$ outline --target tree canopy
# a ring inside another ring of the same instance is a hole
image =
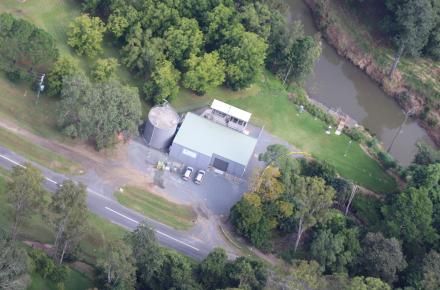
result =
[[[99,17],[90,17],[87,13],[79,16],[69,25],[68,38],[67,42],[79,55],[94,56],[102,51],[102,46],[103,34],[106,30],[105,24],[101,20]]]

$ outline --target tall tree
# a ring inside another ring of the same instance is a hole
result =
[[[422,289],[427,290],[433,290],[440,289],[440,254],[432,249],[425,257],[423,260],[422,272],[423,272],[422,276],[422,280],[420,281],[420,285]]]
[[[130,29],[130,30],[126,38],[126,43],[122,49],[123,55],[123,63],[130,69],[143,77],[153,70],[164,61],[165,57],[164,49],[165,45],[163,39],[158,37],[153,37],[150,29],[143,30],[139,22]]]
[[[208,256],[199,264],[198,271],[198,275],[202,285],[207,289],[221,289],[225,287],[226,277],[225,268],[227,264],[227,256],[225,250],[221,248],[217,248],[208,254]]]
[[[266,284],[267,278],[267,269],[261,261],[253,260],[249,258],[245,257],[239,257],[232,263],[228,267],[228,275],[231,282],[230,287],[235,287],[239,289],[243,289],[262,290]]]
[[[166,50],[169,60],[173,62],[177,67],[183,67],[185,60],[189,59],[190,55],[194,54],[195,55],[199,54],[203,43],[203,34],[199,28],[198,23],[195,19],[181,18],[176,26],[172,26],[165,31],[164,38],[166,45]]]
[[[398,240],[394,238],[387,239],[380,233],[368,233],[363,241],[363,256],[362,261],[365,272],[366,273],[371,276],[380,278],[386,282],[391,283],[395,281],[397,277],[397,273],[405,269],[407,265],[404,255],[403,255],[401,246]]]
[[[92,78],[96,81],[107,81],[111,79],[114,75],[119,65],[117,59],[113,58],[109,58],[103,59],[99,58],[96,62],[93,67],[91,73]]]
[[[221,46],[219,50],[220,55],[226,64],[225,68],[226,80],[226,84],[235,90],[246,88],[256,80],[258,73],[262,70],[265,59],[267,45],[263,39],[254,33],[245,31],[241,28],[237,27],[231,31],[229,41]]]
[[[40,171],[29,163],[25,163],[23,167],[17,165],[12,169],[11,178],[7,185],[7,193],[8,201],[12,204],[13,210],[13,221],[11,231],[11,237],[12,241],[15,241],[17,236],[18,230],[22,223],[28,219],[34,213],[43,206],[45,201],[44,196],[44,190],[42,186],[43,177]]]
[[[154,288],[159,286],[158,278],[162,270],[165,258],[164,252],[160,247],[154,234],[154,231],[144,222],[139,224],[134,232],[127,234],[125,239],[132,248],[133,250],[133,256],[135,260],[137,283],[137,288],[142,289]]]
[[[324,179],[313,177],[295,177],[294,186],[294,191],[291,193],[298,204],[298,207],[295,212],[296,217],[298,221],[298,227],[294,249],[296,251],[303,233],[324,218],[330,206],[332,205],[335,192],[333,188],[325,184]]]
[[[355,276],[351,281],[347,288],[347,290],[391,290],[391,288],[388,284],[377,278],[371,277]]]
[[[391,23],[386,24],[390,26],[393,33],[394,42],[397,49],[393,63],[389,73],[389,77],[391,80],[396,69],[401,56],[405,53],[411,56],[418,56],[423,48],[427,44],[430,32],[434,24],[434,15],[431,0],[407,0],[403,1],[397,0],[388,0],[384,2],[392,14],[392,18]]]
[[[62,264],[66,253],[73,249],[77,242],[79,242],[83,235],[87,226],[87,217],[88,213],[86,197],[87,199],[86,187],[82,184],[76,185],[72,180],[66,180],[53,196],[50,206],[53,213],[52,220],[55,230],[55,246],[56,252],[55,254],[59,264]]]
[[[77,17],[69,26],[67,44],[73,48],[80,55],[94,56],[102,51],[102,46],[103,34],[106,30],[105,26],[99,17],[91,17],[87,14],[84,14]]]
[[[176,96],[179,90],[178,84],[180,79],[180,72],[174,68],[173,64],[169,61],[163,61],[160,65],[156,66],[151,76],[151,80],[149,81],[144,89],[148,99],[153,99],[154,103],[158,104],[162,103],[166,100],[172,98]]]
[[[51,70],[48,74],[46,84],[47,82],[47,86],[46,93],[50,96],[56,96],[60,95],[63,85],[63,78],[68,77],[74,76],[80,74],[80,70],[77,62],[72,57],[68,56],[62,56],[56,61]]]
[[[14,241],[10,240],[9,236],[4,232],[0,229],[0,290],[23,290],[27,288],[29,282],[29,278],[27,274],[28,270],[28,265],[27,256],[25,250],[17,245]]]
[[[65,134],[73,138],[77,137],[94,142],[98,150],[107,147],[114,146],[117,142],[117,135],[122,133],[126,140],[135,134],[140,120],[141,112],[141,106],[138,94],[137,89],[130,87],[124,86],[115,80],[111,80],[107,82],[102,82],[92,85],[86,77],[82,76],[71,77],[65,78],[63,83],[62,98],[59,104],[58,113],[58,125]]]
[[[432,207],[432,203],[429,197],[426,189],[408,188],[396,197],[389,206],[385,206],[382,210],[386,218],[386,222],[387,228],[390,234],[403,240],[406,248],[411,249],[414,255],[417,252],[416,245],[420,246],[427,242],[432,243],[438,238],[432,225],[432,216],[433,212]]]
[[[312,72],[316,62],[319,58],[322,50],[320,41],[316,40],[309,36],[298,39],[292,46],[288,55],[288,63],[286,66],[286,71],[283,80],[284,85],[289,78],[293,79],[297,81],[304,81],[310,74]]]
[[[188,70],[185,74],[183,78],[183,83],[184,87],[188,88],[194,91],[199,95],[204,95],[208,90],[216,87],[222,84],[225,78],[224,65],[223,61],[219,57],[218,53],[215,51],[211,53],[205,53],[202,57],[198,57],[193,54],[186,62],[186,66]]]
[[[103,271],[103,280],[107,289],[123,289],[125,290],[134,289],[135,281],[135,270],[134,261],[131,248],[121,240],[110,241],[105,247],[102,258],[98,260],[98,267]]]

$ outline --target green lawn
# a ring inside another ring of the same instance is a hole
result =
[[[51,169],[56,172],[62,173],[73,174],[80,174],[84,172],[80,164],[74,162],[47,149],[40,146],[36,144],[29,142],[23,138],[16,134],[8,130],[0,128],[0,145],[4,147],[8,148],[32,161]]]
[[[179,230],[187,230],[193,226],[193,220],[196,219],[196,214],[190,207],[177,204],[144,190],[139,188],[129,186],[124,188],[123,192],[116,192],[115,195],[118,201],[118,202],[139,212],[146,216]]]
[[[68,268],[68,275],[66,280],[64,284],[64,290],[79,290],[92,289],[94,286],[92,282],[87,277],[75,270]],[[52,282],[45,280],[42,276],[35,272],[31,273],[31,282],[27,290],[60,290]]]
[[[183,91],[173,103],[177,108],[185,108],[192,104],[203,105],[209,103],[212,98],[217,98],[243,109],[252,112],[252,122],[264,127],[267,131],[287,141],[302,150],[308,152],[318,159],[325,160],[334,165],[340,175],[376,192],[388,192],[397,188],[394,179],[384,172],[379,163],[368,156],[356,142],[349,145],[349,138],[344,135],[337,136],[333,134],[329,135],[325,134],[326,127],[324,123],[307,113],[299,114],[296,105],[289,101],[287,92],[282,86],[279,80],[267,72],[256,84],[245,92],[228,94],[224,89],[216,89],[206,95],[210,97],[198,97]],[[296,94],[303,94],[304,90],[297,88],[292,88]],[[343,155],[347,151],[346,157]]]

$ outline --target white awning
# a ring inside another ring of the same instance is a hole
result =
[[[230,116],[246,122],[250,122],[249,121],[251,117],[251,113],[245,111],[230,105],[218,100],[214,99],[211,105],[211,108],[226,114]]]

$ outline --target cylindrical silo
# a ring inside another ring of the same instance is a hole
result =
[[[150,147],[160,150],[168,150],[169,146],[170,146],[177,129],[178,124],[180,119],[178,114],[176,112],[172,107],[168,105],[162,106],[155,106],[149,111],[148,118],[146,121],[144,130],[143,135],[146,142]]]

